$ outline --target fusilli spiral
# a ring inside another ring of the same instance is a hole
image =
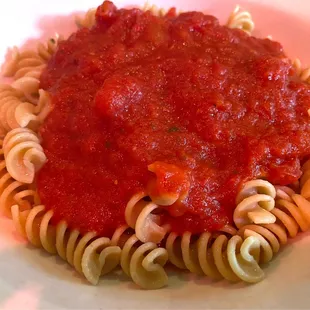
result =
[[[291,196],[297,193],[291,188],[287,186],[277,186],[279,185],[275,186],[276,192],[276,200],[282,199],[287,200],[291,202],[293,202],[293,201],[291,197],[293,197]]]
[[[258,265],[256,259],[249,253],[259,251],[260,244],[258,239],[254,237],[248,238],[244,240],[238,236],[227,237],[225,234],[212,234],[208,232],[202,233],[197,239],[189,232],[187,232],[180,236],[175,233],[170,233],[166,242],[166,248],[168,252],[169,260],[172,264],[181,269],[188,269],[190,272],[207,276],[213,279],[219,279],[224,278],[233,282],[238,281],[241,279],[247,282],[258,282],[264,277],[264,273]]]
[[[168,254],[166,249],[157,247],[155,243],[150,242],[142,244],[134,233],[132,229],[127,226],[122,226],[116,230],[111,239],[111,245],[117,245],[122,248],[122,252],[120,260],[120,265],[125,274],[133,279],[134,282],[141,287],[147,289],[155,289],[163,287],[167,284],[168,279],[163,267],[166,263],[168,259]]]
[[[25,76],[26,73],[32,70],[45,64],[44,60],[40,58],[40,57],[37,52],[28,50],[26,51],[20,52],[20,51],[17,47],[13,47],[11,51],[11,55],[10,59],[6,62],[4,64],[1,71],[3,76],[8,77],[12,77],[16,75],[18,77],[17,78]],[[24,74],[18,71],[20,70],[24,70]],[[26,71],[25,68],[29,68]]]
[[[286,244],[289,237],[294,239],[299,231],[307,231],[310,227],[310,202],[300,195],[294,193],[291,197],[292,201],[282,199],[276,200],[276,207],[271,212],[275,215],[277,222],[272,224],[256,225],[244,225],[238,232],[238,234],[245,238],[251,236],[259,238],[263,252],[260,256],[260,261],[264,263],[268,262],[272,259],[273,255],[279,251],[280,247]]]
[[[27,127],[36,130],[40,124],[44,121],[51,109],[50,98],[47,92],[43,90],[39,90],[39,100],[37,104],[27,102],[20,91],[9,86],[4,85],[0,86],[0,134],[4,135],[11,130],[16,128],[23,127]]]
[[[38,137],[32,130],[25,128],[18,128],[14,129],[7,134],[3,142],[3,148],[5,159],[7,169],[10,175],[16,180],[23,183],[31,184],[34,180],[35,174],[43,165],[46,161],[46,157],[44,153]]]
[[[96,20],[95,18],[96,14],[96,8],[91,8],[85,13],[83,17],[77,16],[76,17],[76,23],[78,27],[92,28],[95,24]]]
[[[24,127],[22,128],[28,127],[32,129],[37,129],[40,124],[42,124],[45,119],[48,115],[51,110],[50,96],[47,92],[40,88],[39,93],[39,100],[37,105],[27,102],[23,102],[16,106],[14,116],[19,128],[20,127]]]
[[[39,54],[40,58],[47,62],[56,51],[60,42],[64,40],[64,37],[56,33],[54,37],[49,39],[46,43],[47,44],[39,43],[38,43],[37,48],[38,56]]]
[[[83,235],[78,230],[69,228],[64,220],[52,226],[53,211],[40,204],[40,200],[34,184],[35,174],[42,166],[46,160],[38,135],[34,132],[47,116],[51,109],[50,99],[47,92],[39,88],[40,76],[48,61],[55,52],[62,37],[57,35],[45,44],[39,43],[36,51],[28,51],[20,52],[18,48],[13,48],[11,58],[2,68],[3,75],[13,77],[14,81],[11,85],[0,85],[0,137],[8,133],[4,140],[0,140],[0,211],[11,217],[18,231],[35,246],[41,247],[51,254],[57,254],[70,264],[92,284],[97,284],[101,276],[113,270],[120,264],[123,271],[138,285],[147,289],[161,288],[167,284],[168,280],[164,267],[168,261],[180,269],[186,269],[194,273],[208,276],[213,279],[226,279],[233,282],[241,280],[252,283],[262,280],[265,275],[259,264],[269,262],[290,237],[295,237],[299,231],[307,231],[310,227],[310,178],[310,160],[304,164],[302,178],[293,189],[286,186],[274,186],[265,180],[254,180],[246,183],[240,191],[236,199],[237,206],[234,213],[234,222],[238,230],[228,224],[215,233],[205,232],[198,236],[194,236],[189,232],[185,232],[182,236],[170,231],[170,226],[161,224],[161,217],[158,211],[165,211],[162,206],[171,204],[144,200],[148,195],[143,192],[134,195],[128,203],[125,212],[126,225],[117,228],[111,239],[97,236],[93,231]],[[242,10],[238,5],[227,21],[227,27],[238,28],[249,34],[255,29],[250,13]],[[76,21],[79,27],[92,28],[96,21],[96,9],[90,9],[83,18],[78,17]],[[297,59],[292,63],[302,81],[310,82],[310,68],[302,69],[301,60]],[[148,3],[142,9],[158,16],[166,15],[166,11]],[[156,245],[165,239],[166,249]],[[299,196],[297,188],[302,188]]]
[[[3,149],[1,148],[0,171],[0,213],[5,215],[11,218],[11,205],[18,203],[23,210],[30,209],[33,203],[38,203],[39,199],[38,195],[33,186],[26,185],[13,179],[6,169],[6,163],[4,159]],[[1,147],[4,142],[1,139]]]
[[[22,102],[23,98],[23,94],[20,90],[15,89],[9,85],[0,85],[0,135],[3,136],[10,130],[19,127],[15,117],[15,110],[18,105]]]
[[[149,202],[142,200],[147,196],[142,192],[133,196],[129,201],[126,207],[125,214],[125,218],[127,223],[130,227],[135,229],[136,235],[139,240],[143,242],[151,242],[158,243],[163,240],[164,237],[169,230],[169,225],[160,225],[160,215],[151,213],[155,210],[160,210],[161,208],[156,204],[152,202]]]
[[[250,35],[253,31],[255,26],[250,13],[247,11],[242,10],[239,6],[236,6],[234,10],[231,14],[228,20],[226,25],[230,28],[237,28],[242,30]]]
[[[274,223],[276,220],[275,216],[270,212],[274,207],[275,203],[276,191],[273,185],[267,181],[258,179],[247,182],[239,192],[236,199],[236,206],[233,217],[235,225],[239,228],[247,224],[252,223],[261,224]]]
[[[64,221],[60,222],[55,228],[50,222],[53,215],[53,210],[46,211],[44,205],[38,205],[28,210],[21,211],[19,205],[13,205],[11,210],[13,221],[18,231],[28,239],[31,243],[37,247],[41,247],[51,254],[57,254],[69,263],[79,272],[85,276],[87,280],[96,285],[100,276],[109,272],[117,266],[119,261],[121,251],[118,246],[111,246],[111,241],[107,238],[98,238],[95,233],[89,232],[83,236],[76,230],[70,230]]]
[[[151,11],[152,14],[158,16],[163,16],[168,12],[163,8],[158,7],[155,5],[151,5],[147,0],[144,5],[142,9],[144,11]]]
[[[292,63],[292,64],[296,71],[297,76],[300,77],[301,80],[307,83],[310,83],[310,67],[304,68],[302,66],[300,59],[296,58]]]
[[[55,52],[58,46],[59,42],[64,38],[56,33],[54,37],[49,39],[46,44],[39,42],[37,46],[37,51],[27,50],[22,52],[15,46],[11,51],[11,58],[3,65],[2,70],[2,75],[8,77],[12,77],[16,80],[25,77],[29,77],[39,79],[40,75],[46,64],[46,63]]]

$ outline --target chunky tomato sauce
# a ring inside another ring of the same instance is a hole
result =
[[[41,86],[52,94],[53,109],[40,131],[48,161],[38,175],[38,190],[43,203],[55,212],[54,222],[65,219],[71,228],[79,228],[82,232],[95,231],[104,236],[110,236],[118,226],[125,223],[124,209],[131,196],[140,191],[148,190],[150,195],[166,197],[173,205],[164,207],[163,222],[171,224],[172,230],[181,233],[187,230],[196,233],[215,230],[232,221],[236,194],[241,184],[250,179],[262,177],[276,184],[288,184],[300,178],[300,161],[310,153],[310,118],[307,111],[310,107],[310,87],[300,81],[286,58],[281,45],[268,39],[258,39],[220,25],[216,18],[197,12],[182,13],[177,17],[172,9],[165,17],[157,17],[137,9],[119,10],[110,2],[106,1],[98,8],[96,16],[97,24],[91,29],[81,29],[62,42],[41,78]]]

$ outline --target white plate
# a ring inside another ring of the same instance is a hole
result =
[[[119,280],[113,276],[104,277],[98,287],[90,286],[62,261],[28,245],[16,234],[9,220],[0,218],[0,310],[22,309],[26,310],[51,309],[225,309],[310,309],[310,268],[309,264],[310,252],[310,237],[303,236],[286,247],[266,269],[267,279],[257,285],[231,284],[224,281],[213,283],[206,279],[183,273],[171,275],[168,288],[155,291],[146,291],[138,289],[131,281],[124,277]],[[199,9],[218,16],[222,23],[237,3],[250,10],[257,25],[256,35],[261,36],[272,35],[274,39],[283,43],[287,53],[291,57],[299,56],[304,63],[310,63],[310,1],[306,0],[207,0],[161,0],[154,3],[166,7],[177,4],[180,9]],[[7,0],[0,3],[1,16],[0,21],[1,36],[0,47],[0,63],[3,59],[8,46],[26,44],[31,45],[35,38],[45,39],[57,32],[67,34],[74,29],[73,12],[80,11],[101,4],[96,0]],[[140,4],[144,1],[134,0],[114,1],[118,5]]]

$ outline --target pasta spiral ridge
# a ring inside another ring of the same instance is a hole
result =
[[[40,77],[42,72],[45,67],[47,62],[50,58],[55,52],[58,47],[59,42],[63,40],[63,37],[55,33],[55,38],[50,38],[46,44],[38,43],[37,47],[37,51],[27,50],[22,52],[16,47],[13,48],[11,58],[10,60],[6,62],[2,68],[2,75],[9,77],[13,77],[14,81],[11,86],[21,92],[28,101],[34,104],[37,104],[38,100],[39,87],[40,83]]]
[[[76,21],[76,25],[80,28],[82,28],[82,27],[90,29],[91,28],[95,25],[96,19],[96,13],[97,9],[95,8],[90,8],[82,17],[80,16],[76,16],[75,21]]]
[[[156,204],[151,201],[146,201],[142,199],[146,197],[146,195],[143,191],[132,196],[127,205],[125,211],[125,218],[127,223],[131,228],[135,229],[136,235],[139,240],[143,242],[150,242],[157,243],[161,242],[167,233],[170,229],[170,225],[161,225],[161,219],[159,214],[154,214],[154,211],[160,211],[162,208]]]
[[[292,196],[297,193],[293,190],[293,189],[287,186],[280,186],[276,185],[275,187],[276,191],[276,200],[283,199],[288,201],[293,202]]]
[[[5,215],[11,218],[11,205],[18,203],[23,210],[30,209],[33,203],[38,203],[39,199],[38,195],[34,188],[30,185],[26,185],[13,179],[9,173],[6,168],[6,163],[4,159],[3,149],[1,147],[0,160],[0,213]],[[1,139],[0,143],[2,147],[3,142]]]
[[[240,280],[251,283],[259,282],[263,279],[264,273],[257,263],[257,254],[254,255],[250,253],[258,253],[260,246],[258,238],[252,236],[243,240],[240,236],[236,235],[227,237],[224,233],[216,234],[212,234],[208,232],[202,233],[197,239],[189,232],[185,232],[181,237],[173,232],[168,235],[166,242],[166,248],[168,252],[169,262],[181,269],[186,269],[193,273],[201,275],[205,275],[213,279],[226,279],[232,282],[236,282]]]
[[[308,199],[310,198],[310,160],[307,160],[302,167],[303,174],[300,180],[301,195],[305,198]]]
[[[229,17],[229,18],[226,25],[230,28],[235,28],[243,30],[245,32],[250,35],[253,31],[255,27],[251,14],[247,11],[242,10],[239,6],[236,6],[234,10]]]
[[[164,16],[167,12],[168,11],[163,8],[158,7],[155,5],[150,4],[147,0],[142,8],[143,11],[150,11],[153,15],[158,16]]]
[[[50,98],[47,92],[43,90],[39,90],[39,99],[37,105],[26,101],[24,97],[22,92],[10,86],[2,85],[0,88],[0,134],[4,136],[8,132],[13,129],[21,127],[25,128],[26,127],[36,130],[40,124],[44,121],[51,109]]]
[[[8,77],[13,77],[15,81],[24,77],[29,77],[39,79],[41,73],[50,57],[55,53],[60,41],[64,39],[63,37],[56,33],[54,37],[51,38],[44,44],[40,42],[37,44],[36,51],[30,50],[21,51],[15,46],[11,51],[11,58],[3,64],[2,71],[3,76]]]
[[[3,148],[7,169],[10,175],[16,180],[23,183],[31,184],[34,180],[35,174],[44,164],[47,160],[42,147],[40,144],[40,140],[38,136],[32,130],[25,128],[16,128],[9,132],[6,136],[3,142]]]
[[[310,67],[304,68],[303,69],[302,64],[300,60],[300,59],[297,58],[293,60],[292,65],[295,68],[297,76],[304,82],[309,83],[310,83]]]
[[[116,246],[111,246],[109,238],[98,238],[95,233],[90,232],[84,235],[77,230],[73,230],[69,229],[67,224],[63,221],[60,222],[55,226],[50,223],[53,216],[53,210],[47,211],[43,205],[38,205],[28,210],[21,211],[19,205],[13,205],[11,210],[12,212],[12,218],[16,228],[27,240],[35,246],[42,248],[51,254],[57,254],[71,265],[90,282],[97,285],[100,276],[113,270],[118,265],[121,249]]]
[[[39,54],[40,58],[47,62],[56,51],[60,42],[64,40],[64,38],[63,36],[56,33],[53,38],[51,38],[44,44],[40,42],[38,43],[37,48],[38,56]]]
[[[236,198],[236,203],[237,205],[234,211],[233,218],[235,224],[238,229],[245,225],[251,223],[259,224],[263,224],[274,223],[276,220],[275,216],[271,212],[275,205],[276,190],[274,186],[270,183],[268,181],[257,179],[245,183]]]
[[[166,273],[164,267],[168,260],[168,253],[166,249],[158,246],[152,242],[141,243],[134,233],[127,235],[125,233],[128,226],[124,226],[117,230],[111,240],[112,245],[118,244],[119,241],[122,248],[120,261],[120,265],[125,274],[131,278],[137,285],[145,289],[158,289],[166,286],[168,282],[168,278]]]
[[[49,94],[45,90],[41,89],[39,91],[39,100],[37,105],[27,102],[23,102],[18,105],[15,110],[14,113],[15,120],[19,127],[25,128],[26,127],[33,129],[37,129],[40,124],[42,124],[45,119],[48,115],[51,110],[51,103]]]
[[[3,66],[1,71],[3,76],[8,77],[15,77],[15,75],[17,79],[26,75],[30,71],[45,64],[44,60],[40,58],[37,52],[28,50],[21,52],[16,46],[11,49],[11,56],[9,60],[5,62]],[[27,68],[27,70],[24,69]]]
[[[276,207],[271,211],[275,216],[277,220],[276,223],[259,225],[252,224],[243,226],[238,232],[239,235],[245,238],[250,236],[254,236],[258,238],[260,242],[262,250],[260,257],[260,261],[263,263],[267,263],[272,259],[274,254],[278,253],[280,247],[288,243],[288,238],[294,238],[300,231],[304,232],[310,230],[310,202],[300,195],[298,194],[292,194],[291,200],[280,199],[276,201]]]
[[[0,86],[0,135],[3,136],[10,130],[19,127],[15,117],[15,110],[18,105],[25,99],[22,92],[14,88],[9,85],[4,84]]]

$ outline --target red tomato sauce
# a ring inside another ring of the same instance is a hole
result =
[[[276,184],[290,184],[301,176],[300,161],[310,153],[310,118],[307,111],[310,107],[310,87],[300,81],[284,53],[281,45],[268,39],[258,39],[220,25],[216,18],[197,12],[189,12],[176,16],[173,9],[164,17],[157,17],[137,9],[118,9],[110,2],[106,1],[97,10],[95,26],[91,29],[80,29],[61,44],[41,77],[41,87],[51,92],[53,109],[40,130],[48,161],[39,173],[37,183],[42,203],[54,211],[54,223],[64,218],[71,228],[79,228],[82,232],[95,231],[100,235],[110,236],[116,228],[125,223],[124,214],[125,207],[132,195],[151,186],[154,195],[175,195],[180,198],[172,207],[166,206],[162,221],[171,224],[172,230],[181,233],[187,230],[196,233],[215,230],[232,221],[236,194],[242,183],[250,179],[262,177]]]

